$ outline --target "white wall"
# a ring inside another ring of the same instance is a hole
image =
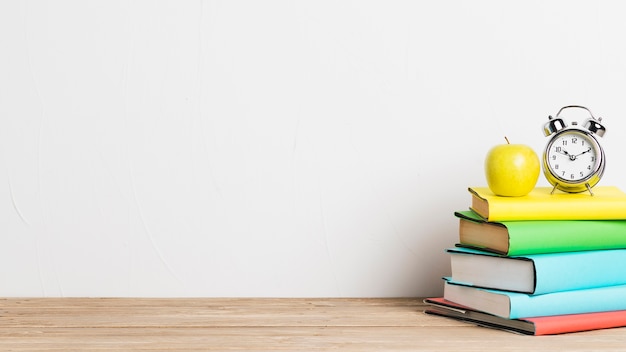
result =
[[[583,104],[605,119],[608,166],[602,183],[626,187],[624,176],[626,65],[624,6],[620,1],[152,1],[12,1],[0,1],[0,296],[425,296],[441,294],[441,277],[450,270],[443,249],[454,244],[459,232],[453,212],[469,206],[468,186],[484,185],[483,158],[490,146],[510,140],[531,145],[539,154],[546,141],[540,126],[563,105]]]

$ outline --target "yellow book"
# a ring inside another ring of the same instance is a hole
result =
[[[552,194],[552,187],[537,187],[526,196],[516,197],[506,197],[494,195],[488,187],[473,187],[467,188],[472,196],[471,209],[487,221],[551,220],[621,220],[626,219],[626,194],[614,186],[598,186],[593,189],[593,195],[587,192],[573,194],[556,191]]]

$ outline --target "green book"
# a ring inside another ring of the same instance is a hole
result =
[[[454,213],[460,221],[459,229],[460,245],[490,251],[509,256],[547,253],[626,248],[626,220],[535,220],[490,222],[485,220],[480,216],[472,211],[459,211]]]

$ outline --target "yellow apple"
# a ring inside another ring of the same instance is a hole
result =
[[[510,144],[506,138],[507,144],[498,145],[490,149],[486,157],[484,166],[487,183],[491,191],[495,194],[501,196],[523,196],[528,194],[536,185],[540,171],[540,163],[537,155],[532,148],[523,144]]]

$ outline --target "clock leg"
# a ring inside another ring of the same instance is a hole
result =
[[[558,183],[555,183],[555,184],[550,194],[552,195],[556,189],[558,185]]]
[[[586,183],[585,185],[587,189],[591,195],[591,196],[595,196],[594,195],[589,184],[590,183]]]

